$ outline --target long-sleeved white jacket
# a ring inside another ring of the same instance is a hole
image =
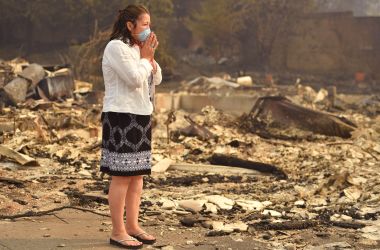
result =
[[[105,95],[103,101],[103,112],[111,111],[116,112],[127,112],[135,114],[148,115],[152,114],[153,110],[153,105],[154,99],[150,101],[149,84],[149,79],[152,73],[153,68],[148,60],[144,58],[140,58],[140,50],[138,46],[130,46],[117,38],[108,42],[104,51],[102,62],[102,68],[105,87]],[[152,87],[154,93],[154,87],[162,82],[162,77],[161,68],[157,62],[157,72],[153,74]]]

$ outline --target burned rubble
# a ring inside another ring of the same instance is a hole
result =
[[[306,85],[255,86],[251,79],[211,78],[201,77],[182,85],[178,91],[185,93],[212,90],[231,95],[242,92],[255,97],[250,112],[236,116],[207,105],[199,112],[188,112],[182,109],[158,109],[154,114],[153,141],[153,174],[145,177],[140,220],[145,225],[164,225],[173,231],[183,228],[201,227],[206,230],[205,237],[240,234],[250,235],[277,248],[287,247],[313,249],[311,239],[299,237],[303,230],[310,230],[318,238],[327,239],[336,233],[347,235],[345,242],[326,243],[326,247],[347,247],[378,246],[380,239],[380,180],[379,176],[380,140],[380,97],[375,94],[358,96],[341,94],[336,88],[316,90]],[[0,63],[1,106],[0,113],[0,218],[4,220],[45,214],[70,207],[109,216],[107,196],[109,179],[98,171],[101,141],[100,116],[101,112],[101,95],[93,91],[90,83],[75,80],[69,66],[47,67],[19,60]],[[110,230],[110,224],[99,225],[100,230]]]

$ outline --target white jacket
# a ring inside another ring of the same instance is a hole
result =
[[[105,87],[105,95],[103,101],[103,112],[111,111],[116,112],[127,112],[135,114],[148,115],[152,114],[153,110],[153,105],[154,99],[150,101],[149,84],[149,79],[152,73],[153,68],[148,60],[144,58],[140,58],[140,48],[136,45],[132,47],[117,38],[108,42],[104,51],[102,62],[102,69]],[[153,93],[155,85],[161,84],[162,78],[161,68],[156,61],[157,67],[157,72],[153,76],[152,85]]]

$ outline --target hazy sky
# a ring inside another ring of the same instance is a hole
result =
[[[380,16],[380,0],[319,0],[317,1],[323,2],[323,6],[325,6],[321,9],[324,11],[353,11],[355,16]]]

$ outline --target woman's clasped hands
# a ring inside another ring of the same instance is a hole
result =
[[[142,46],[140,50],[141,58],[145,58],[149,60],[153,68],[153,73],[156,73],[157,69],[157,67],[156,63],[154,59],[155,51],[157,48],[159,44],[156,34],[153,32],[152,31],[146,41],[142,43]]]

